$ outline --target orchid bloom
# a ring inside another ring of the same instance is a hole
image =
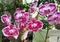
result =
[[[51,24],[59,24],[60,22],[60,12],[56,12],[51,14],[48,16],[48,23]]]
[[[39,8],[39,14],[42,16],[44,16],[51,13],[56,11],[56,5],[52,3],[45,2],[45,4],[40,5]]]
[[[29,20],[29,16],[30,16],[29,12],[25,12],[21,10],[17,9],[19,10],[16,10],[15,14],[14,12],[14,18],[16,22],[18,22],[22,21],[23,18],[24,22],[27,22]],[[25,18],[26,20],[27,21],[24,20]]]
[[[4,24],[5,25],[10,25],[11,23],[11,15],[9,14],[4,14],[1,16],[1,20]]]
[[[21,10],[17,9],[19,10],[16,10],[15,14],[14,12],[14,17],[16,24],[17,22],[18,28],[22,29],[26,27],[26,24],[29,20],[30,16],[29,12],[25,12]]]
[[[29,31],[32,31],[37,32],[37,31],[42,29],[43,27],[43,23],[42,22],[35,19],[33,19],[28,23],[27,27]]]
[[[17,28],[12,25],[8,25],[10,26],[5,27],[2,29],[3,35],[9,38],[10,39],[14,38],[17,39],[19,34],[19,32]]]
[[[34,13],[36,10],[37,5],[37,1],[33,1],[35,2],[31,4],[29,9],[29,13]]]

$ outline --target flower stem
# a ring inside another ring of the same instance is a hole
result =
[[[48,25],[46,35],[45,42],[48,42],[48,34],[50,29]]]

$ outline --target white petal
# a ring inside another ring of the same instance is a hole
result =
[[[15,39],[19,38],[18,37],[18,35],[14,36]]]
[[[22,35],[21,39],[22,41],[26,39],[27,37],[27,35],[29,31],[27,31]]]
[[[36,10],[35,13],[32,13],[32,18],[35,18],[37,16],[38,12]]]

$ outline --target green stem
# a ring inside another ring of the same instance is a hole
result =
[[[50,28],[49,29],[50,25],[49,27],[48,25],[46,35],[45,42],[48,42],[48,35]]]

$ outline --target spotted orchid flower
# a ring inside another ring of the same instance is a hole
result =
[[[32,19],[28,24],[27,26],[29,31],[32,31],[37,32],[37,31],[42,29],[43,27],[43,23],[42,22],[35,19]]]
[[[48,23],[52,25],[53,24],[59,24],[60,22],[60,12],[56,12],[51,14],[48,16]]]
[[[15,14],[14,12],[14,17],[16,24],[17,22],[18,28],[22,29],[26,27],[26,23],[29,21],[30,17],[30,16],[29,12],[25,12],[21,10],[17,9],[19,10],[16,10]]]
[[[57,14],[57,16],[56,21],[55,19],[56,24],[60,24],[60,12],[55,13]]]
[[[22,29],[26,28],[27,24],[22,22],[18,23],[17,22],[17,26],[19,30],[24,30]]]
[[[16,10],[15,14],[14,12],[14,20],[15,18],[16,22],[18,22],[22,21],[23,18],[24,22],[27,22],[29,19],[29,15],[30,17],[29,12],[25,12],[21,10],[17,9],[19,10]],[[26,20],[27,21],[24,20],[25,18]]]
[[[9,38],[10,39],[14,38],[17,39],[19,34],[19,32],[17,28],[12,25],[8,25],[10,26],[5,27],[2,29],[3,35]]]
[[[36,10],[37,5],[37,1],[33,1],[35,2],[31,4],[29,10],[30,13],[34,13]]]
[[[9,14],[4,14],[1,16],[1,20],[4,24],[3,23],[4,27],[6,25],[10,25],[11,23],[11,15]]]
[[[45,4],[39,6],[39,14],[42,16],[46,16],[46,15],[56,11],[56,5],[52,3],[45,2]]]

